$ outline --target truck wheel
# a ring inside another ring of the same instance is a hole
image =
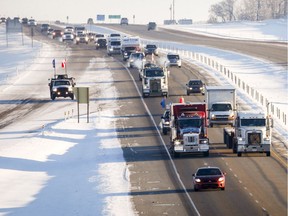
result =
[[[55,100],[56,97],[53,95],[51,97],[52,100]]]
[[[194,191],[196,192],[200,190],[195,186],[194,185]]]
[[[174,158],[179,158],[180,157],[180,153],[174,152],[173,153]]]
[[[213,123],[210,123],[209,125],[212,129],[213,127]]]
[[[188,96],[191,94],[187,91],[186,95],[187,93],[187,97]]]
[[[266,152],[266,156],[268,156],[269,158],[270,154],[270,150],[269,152]]]
[[[72,101],[73,99],[74,101],[74,95],[73,95],[70,97]]]
[[[239,151],[237,154],[238,157],[241,157],[242,155],[241,151],[240,153]]]
[[[163,129],[162,131],[164,135],[167,135],[167,129]]]
[[[209,151],[207,151],[203,153],[204,158],[205,157],[208,157],[209,155]]]

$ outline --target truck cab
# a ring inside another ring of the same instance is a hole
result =
[[[143,69],[142,86],[142,93],[143,97],[147,97],[152,95],[159,96],[168,96],[168,73],[166,69],[167,68],[155,67],[148,67]]]
[[[122,49],[121,42],[121,37],[116,36],[112,36],[112,38],[111,35],[108,37],[107,46],[107,53],[110,57],[113,54],[121,54],[121,47]]]
[[[273,122],[271,118],[262,112],[249,112],[238,112],[237,117],[235,123],[235,127],[230,129],[225,127],[224,132],[224,142],[228,148],[233,148],[233,153],[237,153],[238,156],[240,156],[244,153],[251,153],[255,152],[266,153],[267,156],[270,156],[271,137],[272,133]]]
[[[171,130],[170,143],[170,150],[174,157],[178,157],[180,154],[189,153],[201,153],[205,156],[209,156],[209,140],[207,136],[207,126],[206,107],[206,103],[175,103],[170,106],[170,126]]]

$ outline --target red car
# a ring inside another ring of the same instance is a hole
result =
[[[194,192],[195,191],[197,191],[201,189],[210,188],[220,188],[221,190],[225,190],[225,177],[226,173],[224,173],[217,167],[202,167],[197,169],[196,173],[192,175],[193,177]]]

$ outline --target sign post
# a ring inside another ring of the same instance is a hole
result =
[[[79,109],[80,107],[78,106],[82,103],[87,104],[87,123],[89,123],[89,87],[74,87],[73,91],[76,96],[77,102],[78,122],[79,124],[79,115],[80,117]]]

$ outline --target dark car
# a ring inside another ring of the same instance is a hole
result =
[[[44,33],[48,33],[48,28],[49,30],[50,26],[49,24],[42,24],[41,27],[41,32]]]
[[[23,22],[21,23],[27,25],[28,23],[28,18],[22,18],[21,22]]]
[[[61,30],[55,29],[54,28],[52,35],[53,39],[62,37],[63,33]]]
[[[200,80],[189,80],[189,81],[186,85],[186,89],[187,95],[190,95],[190,93],[201,93],[203,96],[205,93],[205,91],[203,82]]]
[[[148,25],[148,31],[153,30],[155,30],[157,25],[156,24],[155,22],[149,22]]]
[[[153,54],[157,56],[158,56],[158,49],[156,45],[154,44],[147,44],[145,47],[144,54],[145,52],[145,56],[147,55],[151,55]]]
[[[197,191],[201,189],[213,188],[214,189],[220,188],[221,190],[225,190],[225,176],[226,174],[221,171],[220,168],[216,167],[202,167],[197,169],[196,173],[192,175],[193,179],[194,192],[195,191]]]
[[[95,42],[96,49],[100,49],[101,48],[106,49],[107,47],[107,42],[106,38],[98,38]]]

